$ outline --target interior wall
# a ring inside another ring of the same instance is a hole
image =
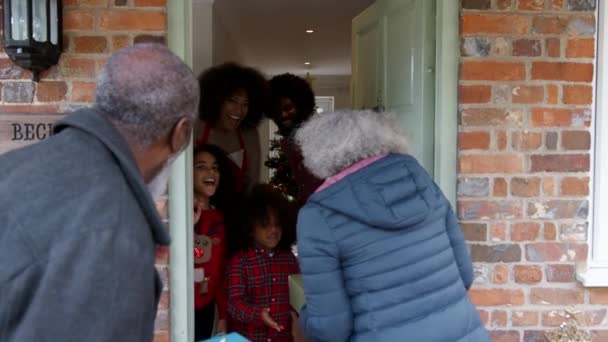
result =
[[[313,90],[316,96],[334,96],[334,106],[336,110],[350,109],[351,107],[350,78],[351,79],[350,75],[334,75],[330,76],[319,76],[313,77]]]

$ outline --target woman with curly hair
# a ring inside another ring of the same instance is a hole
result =
[[[293,133],[299,125],[310,118],[315,113],[315,97],[310,85],[306,80],[293,74],[285,73],[274,77],[269,81],[271,100],[270,110],[267,114],[275,123],[279,129],[279,133],[284,137],[281,141],[281,150],[285,155],[295,181],[298,185],[298,192],[296,198],[300,206],[304,204],[309,196],[321,185],[322,180],[314,176],[303,167],[302,156],[298,148],[293,141]]]
[[[214,144],[226,151],[232,163],[235,190],[239,193],[258,181],[261,161],[260,140],[257,130],[267,103],[268,94],[266,81],[263,75],[255,69],[239,65],[235,63],[225,63],[206,70],[199,78],[199,82],[201,93],[201,100],[199,108],[199,117],[202,123],[197,130],[197,144],[208,143]]]
[[[297,224],[298,258],[303,276],[306,304],[301,310],[300,325],[309,339],[315,341],[438,341],[489,342],[490,338],[467,292],[473,281],[473,268],[464,238],[450,203],[431,177],[408,151],[408,145],[395,118],[387,114],[368,111],[346,111],[313,116],[296,132],[296,139],[302,150],[305,166],[314,174],[326,180],[300,211]]]

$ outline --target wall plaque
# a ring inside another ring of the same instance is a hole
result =
[[[14,149],[38,142],[51,136],[53,125],[56,121],[60,120],[65,115],[59,114],[31,114],[0,114],[0,154],[7,152]]]

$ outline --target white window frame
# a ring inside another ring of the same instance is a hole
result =
[[[592,202],[590,214],[590,228],[588,236],[588,244],[589,250],[587,262],[578,266],[577,278],[585,287],[608,287],[608,63],[604,62],[608,59],[608,18],[608,6],[605,1],[598,1],[597,17],[598,21],[597,42],[595,110],[593,127],[594,135],[592,150]]]

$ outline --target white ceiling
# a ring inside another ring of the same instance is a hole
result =
[[[240,57],[239,61],[258,68],[268,75],[290,72],[297,74],[305,74],[309,71],[313,75],[350,75],[351,71],[350,61],[351,49],[351,19],[372,4],[373,0],[214,0],[214,20],[219,20],[234,41]],[[305,30],[311,28],[316,31],[311,35],[306,34]],[[305,66],[304,61],[311,61],[311,66]]]

